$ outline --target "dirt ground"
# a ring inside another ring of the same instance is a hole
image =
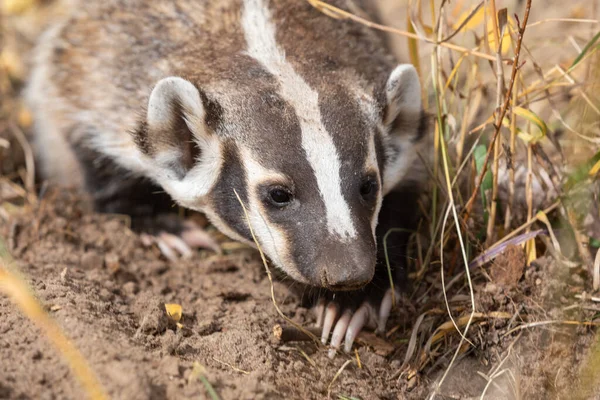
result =
[[[16,219],[3,233],[20,268],[47,309],[82,352],[113,399],[209,398],[201,381],[188,381],[195,361],[206,367],[206,376],[222,399],[308,399],[335,398],[385,399],[424,398],[443,368],[430,365],[414,379],[408,379],[402,364],[413,323],[424,310],[439,311],[444,306],[436,296],[398,311],[389,327],[396,331],[381,343],[376,341],[359,347],[356,355],[338,355],[333,361],[326,357],[326,350],[308,342],[277,343],[271,331],[276,323],[286,323],[276,312],[270,297],[270,283],[254,251],[239,249],[221,257],[201,251],[190,261],[171,263],[162,258],[157,248],[144,248],[138,236],[129,230],[123,217],[91,214],[85,201],[67,191],[49,192],[35,212]],[[438,398],[472,398],[482,393],[487,381],[476,372],[491,376],[490,370],[502,358],[506,358],[503,368],[515,375],[516,382],[499,377],[485,398],[588,398],[599,378],[586,375],[587,358],[599,349],[590,328],[553,326],[535,331],[500,336],[512,322],[503,319],[489,320],[477,325],[470,337],[476,345],[453,369]],[[0,298],[0,399],[81,399],[82,390],[65,363],[43,335],[7,298]],[[557,276],[558,267],[543,259],[523,271],[523,257],[518,248],[494,264],[490,272],[496,276],[495,284],[477,285],[478,312],[506,311],[518,318],[516,310],[537,307],[550,314],[548,320],[566,317],[562,304],[570,293],[581,293],[584,279],[578,275]],[[311,323],[312,313],[300,306],[285,284],[275,282],[275,294],[282,311],[299,323]],[[163,304],[176,303],[183,307],[182,329],[170,323]],[[360,358],[360,367],[354,362],[347,366],[334,382],[334,376],[346,361]],[[582,319],[584,311],[571,311],[573,318]],[[581,397],[571,397],[573,388],[583,391]]]
[[[9,219],[0,218],[0,237],[46,310],[79,349],[112,399],[153,399],[210,398],[206,383],[199,379],[193,365],[203,365],[203,375],[222,399],[423,399],[433,392],[460,342],[448,314],[441,289],[439,263],[433,262],[427,273],[404,294],[383,338],[364,334],[352,355],[340,354],[330,361],[326,349],[311,342],[282,342],[274,338],[273,329],[277,324],[289,325],[275,310],[271,297],[271,285],[257,252],[234,244],[212,230],[225,250],[224,255],[198,250],[190,260],[171,262],[165,259],[156,246],[146,246],[122,216],[93,214],[86,199],[65,189],[43,189],[35,207],[23,207],[12,187],[0,185],[0,205],[12,204]],[[569,268],[548,254],[527,265],[522,247],[514,247],[481,268],[472,268],[476,314],[467,337],[473,346],[465,346],[435,398],[440,399],[508,399],[600,399],[600,340],[594,327],[600,308],[589,296],[592,278],[584,266]],[[6,297],[0,294],[0,399],[81,399],[85,393],[66,362],[39,329]],[[455,257],[446,271],[448,296],[456,323],[463,329],[470,307],[468,284]],[[274,282],[275,297],[282,311],[296,322],[309,327],[315,320],[311,311],[303,307],[286,282]],[[388,23],[404,26],[403,8],[388,0]],[[172,303],[182,305],[183,315],[179,326],[169,318],[164,305]],[[14,153],[2,161],[7,171],[23,168],[23,157]]]

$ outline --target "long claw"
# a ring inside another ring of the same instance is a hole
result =
[[[328,355],[331,360],[335,355],[337,350],[340,346],[343,339],[345,335],[347,328],[352,316],[352,312],[350,309],[346,309],[340,318],[337,322],[333,332],[330,344],[331,344],[331,348]]]
[[[204,248],[212,250],[219,254],[222,252],[220,247],[218,243],[205,231],[197,227],[188,227],[181,232],[181,239],[189,246],[193,248]]]
[[[321,341],[323,345],[327,345],[327,340],[332,327],[338,315],[339,309],[338,305],[334,301],[333,303],[328,304],[325,310],[324,314],[323,331],[322,329]]]
[[[351,351],[352,345],[357,336],[362,330],[369,320],[371,311],[371,306],[365,302],[360,307],[354,314],[351,319],[346,330],[344,351],[347,353]]]
[[[156,237],[154,239],[159,249],[164,256],[169,260],[173,262],[177,261],[177,256],[175,252],[162,238]]]
[[[323,324],[324,319],[325,315],[325,306],[326,302],[325,298],[321,297],[320,297],[314,309],[316,316],[316,320],[315,327],[320,328]]]
[[[163,240],[170,248],[175,250],[181,254],[182,258],[187,259],[192,257],[192,252],[191,248],[187,245],[185,241],[178,237],[172,234],[164,232],[159,233],[159,238]]]
[[[388,318],[389,318],[392,306],[393,293],[391,288],[386,291],[386,292],[380,306],[377,325],[376,334],[381,334],[385,332]]]

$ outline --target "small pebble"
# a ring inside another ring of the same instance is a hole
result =
[[[69,277],[68,276],[68,269],[65,267],[62,271],[60,275],[60,278],[62,282],[64,282],[68,281]]]
[[[123,284],[122,288],[124,293],[125,293],[128,295],[133,295],[137,293],[138,292],[138,288],[136,283],[131,281],[124,284]]]
[[[302,371],[304,368],[304,364],[300,361],[298,360],[293,363],[293,369],[298,372]]]

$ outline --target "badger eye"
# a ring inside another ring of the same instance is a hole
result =
[[[378,187],[377,183],[375,179],[371,177],[368,177],[362,184],[360,188],[360,193],[363,198],[363,199],[368,200],[372,198],[377,192]]]
[[[278,188],[273,188],[269,191],[268,196],[269,201],[275,206],[280,207],[284,206],[288,204],[292,201],[292,194],[287,190],[283,188],[277,187]]]

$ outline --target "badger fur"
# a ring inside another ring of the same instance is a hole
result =
[[[390,284],[374,278],[383,230],[398,224],[408,225],[415,212],[415,193],[402,189],[414,176],[418,148],[424,129],[419,79],[413,66],[397,63],[379,34],[359,24],[326,16],[302,0],[108,0],[77,3],[69,17],[46,32],[40,41],[26,97],[34,116],[36,145],[45,177],[55,183],[79,187],[92,195],[99,211],[126,213],[136,217],[155,215],[173,201],[184,207],[203,212],[218,229],[234,239],[254,245],[248,224],[252,226],[259,243],[274,265],[297,282],[329,291],[353,290],[357,293],[378,293],[379,302]],[[330,2],[341,8],[358,8],[375,18],[370,1],[340,0]],[[395,200],[381,213],[383,195]],[[236,191],[249,213],[247,222]]]

